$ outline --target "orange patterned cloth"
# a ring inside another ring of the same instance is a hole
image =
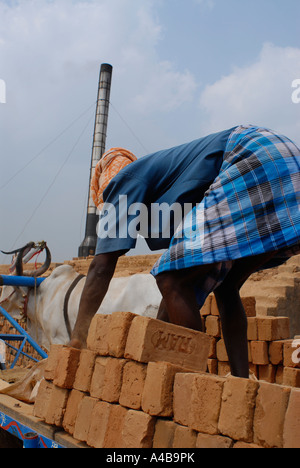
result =
[[[97,165],[91,182],[91,192],[93,200],[95,204],[101,212],[104,203],[103,198],[103,193],[105,189],[113,178],[124,168],[131,163],[138,159],[129,151],[125,149],[121,148],[113,148],[105,153]]]

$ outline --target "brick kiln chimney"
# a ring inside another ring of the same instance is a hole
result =
[[[109,106],[110,92],[111,88],[112,74],[113,67],[108,64],[101,64],[99,83],[97,105],[94,133],[91,167],[90,178],[90,184],[96,166],[105,151],[107,129]],[[99,218],[96,207],[92,198],[89,183],[89,197],[87,209],[86,226],[85,237],[79,248],[78,255],[81,258],[90,256],[95,254],[97,239],[96,229]]]

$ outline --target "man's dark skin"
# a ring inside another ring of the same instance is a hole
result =
[[[249,378],[249,371],[247,337],[247,319],[239,293],[240,289],[251,274],[255,272],[273,257],[277,252],[273,252],[265,254],[244,258],[235,261],[232,269],[222,284],[214,291],[219,309],[222,325],[222,329],[229,359],[232,375],[245,378]],[[158,319],[198,331],[202,331],[201,319],[193,285],[195,281],[208,273],[213,265],[203,265],[198,267],[163,273],[156,277],[157,284],[162,294],[163,298],[158,314]],[[119,257],[127,252],[121,251],[97,255],[91,264],[81,299],[78,316],[69,346],[80,348],[85,347],[89,327],[92,319],[99,308],[107,292],[111,280],[114,274]]]

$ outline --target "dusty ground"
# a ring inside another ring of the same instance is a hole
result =
[[[160,256],[159,254],[155,255],[125,256],[119,259],[115,274],[115,277],[126,276],[137,274],[149,274],[153,266]],[[260,290],[265,288],[265,286],[272,285],[278,277],[278,268],[274,268],[274,269],[262,271],[254,274],[251,276],[242,289],[242,295],[254,295],[259,294]],[[92,256],[86,259],[82,259],[74,258],[73,260],[62,263],[53,263],[45,276],[48,276],[57,267],[64,264],[67,264],[73,267],[78,273],[86,275],[93,258]],[[0,274],[9,275],[9,266],[4,265],[0,266]],[[35,264],[26,264],[26,269],[31,270],[35,268]]]
[[[120,258],[116,270],[115,276],[127,276],[139,273],[146,274],[150,272],[155,262],[159,259],[160,255],[142,255],[138,256],[125,256]],[[92,260],[92,257],[87,259],[79,259],[75,258],[70,261],[65,261],[64,264],[68,264],[74,267],[77,272],[83,274],[87,274],[89,266]],[[257,273],[251,277],[251,280],[258,281],[265,279],[272,279],[276,275],[277,269],[274,269]],[[0,274],[9,275],[9,266],[5,265],[0,265]],[[53,263],[47,273],[48,276],[56,267],[64,263]],[[34,265],[28,264],[25,269],[31,270],[34,269]]]
[[[160,255],[145,255],[143,256],[125,256],[120,258],[116,271],[116,276],[127,276],[132,275],[138,273],[149,273],[152,267]],[[87,274],[89,266],[93,258],[91,257],[87,259],[74,259],[70,261],[66,261],[64,264],[68,264],[74,267],[79,273],[83,274]],[[5,275],[9,274],[9,266],[5,265],[0,265],[0,273]],[[53,269],[60,265],[62,265],[63,263],[53,263],[47,273],[50,274]],[[34,264],[26,264],[26,269],[30,270],[34,269]],[[40,266],[38,263],[38,267]]]

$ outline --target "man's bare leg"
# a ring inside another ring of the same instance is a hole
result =
[[[165,322],[169,323],[169,317],[167,311],[167,310],[164,299],[162,299],[158,312],[157,317],[157,319]]]
[[[232,269],[220,287],[216,289],[215,294],[220,314],[223,334],[232,374],[234,376],[245,378],[249,378],[248,340],[247,342],[247,319],[240,295],[239,290],[252,273],[256,271],[275,255],[275,252],[236,260]]]
[[[212,265],[204,265],[199,267],[159,274],[156,278],[158,286],[163,296],[163,303],[166,310],[167,317],[171,323],[181,326],[199,331],[202,331],[202,322],[198,304],[196,298],[194,287],[195,281],[207,274],[212,267]]]
[[[232,375],[247,378],[249,377],[248,347],[247,336],[247,319],[240,296],[239,291],[241,287],[251,274],[256,271],[275,255],[275,252],[269,254],[237,260],[222,284],[215,292],[222,323],[222,329],[230,363]],[[198,280],[209,272],[211,265],[204,265],[200,267],[172,272],[163,273],[157,276],[157,284],[162,294],[168,317],[172,323],[196,330],[202,331],[201,317],[199,311],[199,307],[196,300],[193,284]]]

